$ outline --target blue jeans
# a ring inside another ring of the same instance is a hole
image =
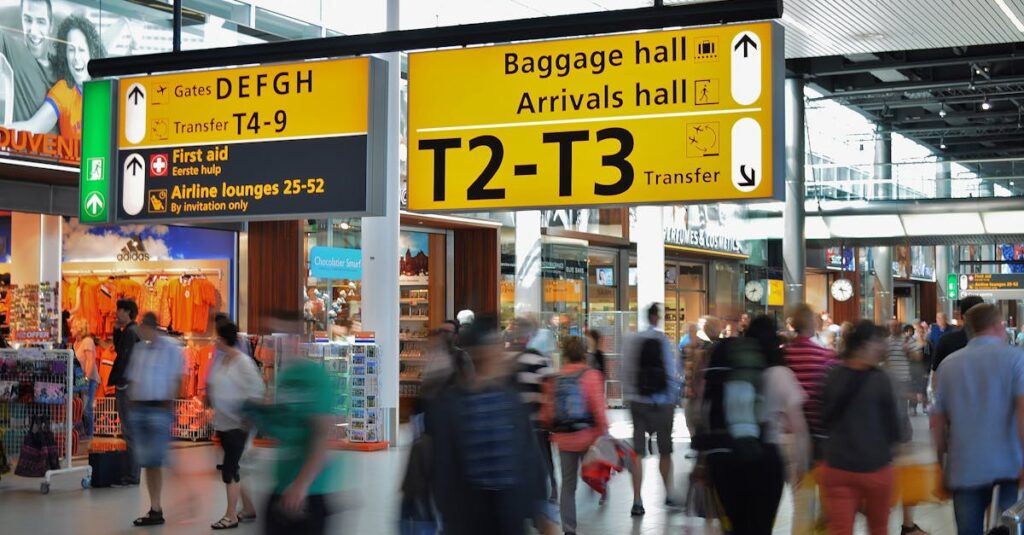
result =
[[[1000,514],[1011,507],[1017,502],[1018,492],[1018,483],[1013,481],[976,487],[953,489],[954,514],[959,535],[981,535],[984,530],[985,512],[991,502],[993,487],[999,487],[997,508]]]
[[[83,413],[86,420],[86,435],[90,437],[94,436],[94,405],[96,392],[99,384],[98,381],[93,380],[89,380],[89,384],[87,396],[84,407]]]

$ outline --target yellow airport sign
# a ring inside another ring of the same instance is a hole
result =
[[[128,78],[121,79],[119,101],[124,107],[120,116],[119,147],[125,149],[297,138],[344,134],[366,134],[368,127],[369,58],[318,61]]]
[[[421,211],[453,211],[692,202],[778,198],[782,195],[783,156],[783,46],[781,25],[762,23],[630,34],[410,54],[409,63],[409,137],[408,208]]]

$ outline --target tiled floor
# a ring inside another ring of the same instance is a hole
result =
[[[0,533],[20,533],[126,534],[140,532],[130,523],[145,507],[144,491],[137,487],[82,490],[77,478],[57,479],[49,496],[38,494],[38,481],[6,476],[0,482]],[[331,533],[388,534],[395,532],[397,486],[405,461],[404,447],[376,453],[343,453],[346,463],[344,512],[337,516]],[[613,478],[609,503],[601,508],[596,496],[582,485],[577,498],[581,534],[594,535],[704,533],[703,522],[678,514],[669,514],[663,509],[664,490],[657,472],[657,459],[650,458],[645,461],[646,480],[643,491],[648,514],[637,521],[629,517],[631,486],[626,476]],[[174,453],[178,473],[168,479],[165,503],[169,523],[161,528],[148,528],[147,532],[173,534],[209,533],[209,524],[222,514],[225,501],[222,485],[213,470],[220,449],[212,447],[178,449]],[[917,508],[918,523],[935,535],[955,534],[949,505],[930,505]],[[682,485],[692,465],[685,458],[686,431],[681,418],[677,423],[675,460],[678,483]],[[932,457],[927,442],[927,423],[924,417],[916,417],[914,462],[927,462]],[[790,533],[791,510],[788,490],[781,505],[775,533]],[[617,436],[630,436],[629,420],[622,411],[612,411],[612,433]],[[265,495],[267,478],[257,467],[251,480],[258,494]],[[256,467],[265,466],[273,450],[257,450]],[[232,531],[239,535],[260,532],[254,525]],[[899,513],[893,515],[891,533],[898,533]]]

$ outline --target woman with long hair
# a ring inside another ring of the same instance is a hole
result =
[[[833,368],[826,380],[823,392],[822,421],[829,438],[825,447],[824,463],[820,470],[820,481],[831,535],[848,535],[853,533],[854,519],[858,510],[864,510],[871,535],[887,534],[894,481],[892,447],[905,439],[905,432],[892,381],[878,366],[885,356],[887,347],[887,331],[868,320],[861,320],[843,338],[842,365]]]
[[[97,389],[100,381],[99,368],[95,342],[89,330],[88,322],[82,317],[73,321],[72,331],[75,341],[73,345],[74,354],[79,363],[88,382],[88,388],[84,402],[84,408],[83,413],[86,419],[86,436],[93,436],[94,427],[93,418],[94,412],[93,407]]]

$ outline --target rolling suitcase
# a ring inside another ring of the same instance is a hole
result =
[[[1003,512],[1000,517],[998,526],[988,532],[992,535],[1020,535],[1024,534],[1024,501],[1018,501],[1015,505]]]

